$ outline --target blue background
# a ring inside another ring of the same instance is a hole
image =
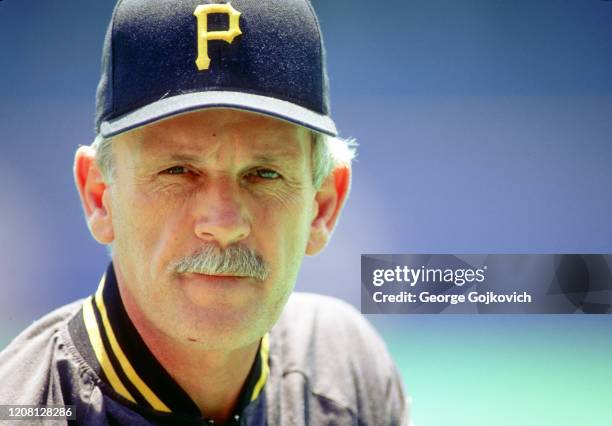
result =
[[[340,297],[359,306],[360,253],[426,252],[449,253],[507,253],[612,252],[612,170],[612,2],[598,0],[534,1],[470,0],[373,1],[355,0],[314,0],[327,45],[333,114],[343,136],[355,136],[360,143],[351,197],[330,246],[322,256],[306,259],[297,287]],[[102,40],[113,1],[39,0],[7,0],[0,2],[0,271],[0,348],[22,328],[52,308],[91,293],[108,261],[107,252],[89,237],[72,180],[71,167],[76,146],[92,142],[95,87],[98,81]],[[417,425],[605,424],[612,421],[612,320],[606,316],[370,316],[387,341],[414,401],[414,418]]]

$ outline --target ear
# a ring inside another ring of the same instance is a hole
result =
[[[95,160],[95,149],[89,146],[80,146],[75,154],[74,171],[74,176],[77,189],[79,193],[88,226],[95,240],[102,244],[110,244],[114,239],[114,233],[112,223],[112,217],[110,207],[110,192],[109,188],[104,180]]]
[[[326,179],[315,197],[315,214],[311,226],[309,240],[306,249],[306,255],[314,255],[318,253],[327,245],[348,195],[350,189],[351,177],[351,171],[350,166],[342,166],[335,169]]]

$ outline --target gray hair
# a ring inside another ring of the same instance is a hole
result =
[[[329,136],[324,134],[312,131],[312,140],[313,146],[312,150],[313,182],[314,187],[318,190],[326,179],[336,167],[349,166],[356,155],[356,150],[357,144],[355,140]],[[99,134],[92,144],[96,151],[96,162],[106,182],[110,184],[113,182],[116,170],[112,149],[112,138],[104,138]]]

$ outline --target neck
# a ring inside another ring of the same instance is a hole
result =
[[[202,348],[195,343],[187,343],[174,339],[161,331],[146,318],[125,287],[121,283],[121,279],[117,273],[119,291],[127,314],[150,351],[167,372],[188,395],[198,407],[202,415],[218,424],[224,424],[231,418],[252,365],[255,359],[259,346],[259,341],[237,349],[225,351]]]

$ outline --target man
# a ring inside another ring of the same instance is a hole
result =
[[[399,375],[380,338],[354,309],[329,297],[291,293],[304,254],[314,255],[325,248],[349,192],[351,148],[336,136],[335,125],[329,116],[323,48],[316,19],[308,0],[237,0],[233,2],[124,0],[117,4],[104,43],[102,74],[97,94],[96,139],[92,146],[78,148],[73,171],[89,228],[95,240],[110,247],[112,261],[93,296],[51,313],[18,336],[0,356],[0,404],[72,405],[79,424],[406,424],[409,418]]]

